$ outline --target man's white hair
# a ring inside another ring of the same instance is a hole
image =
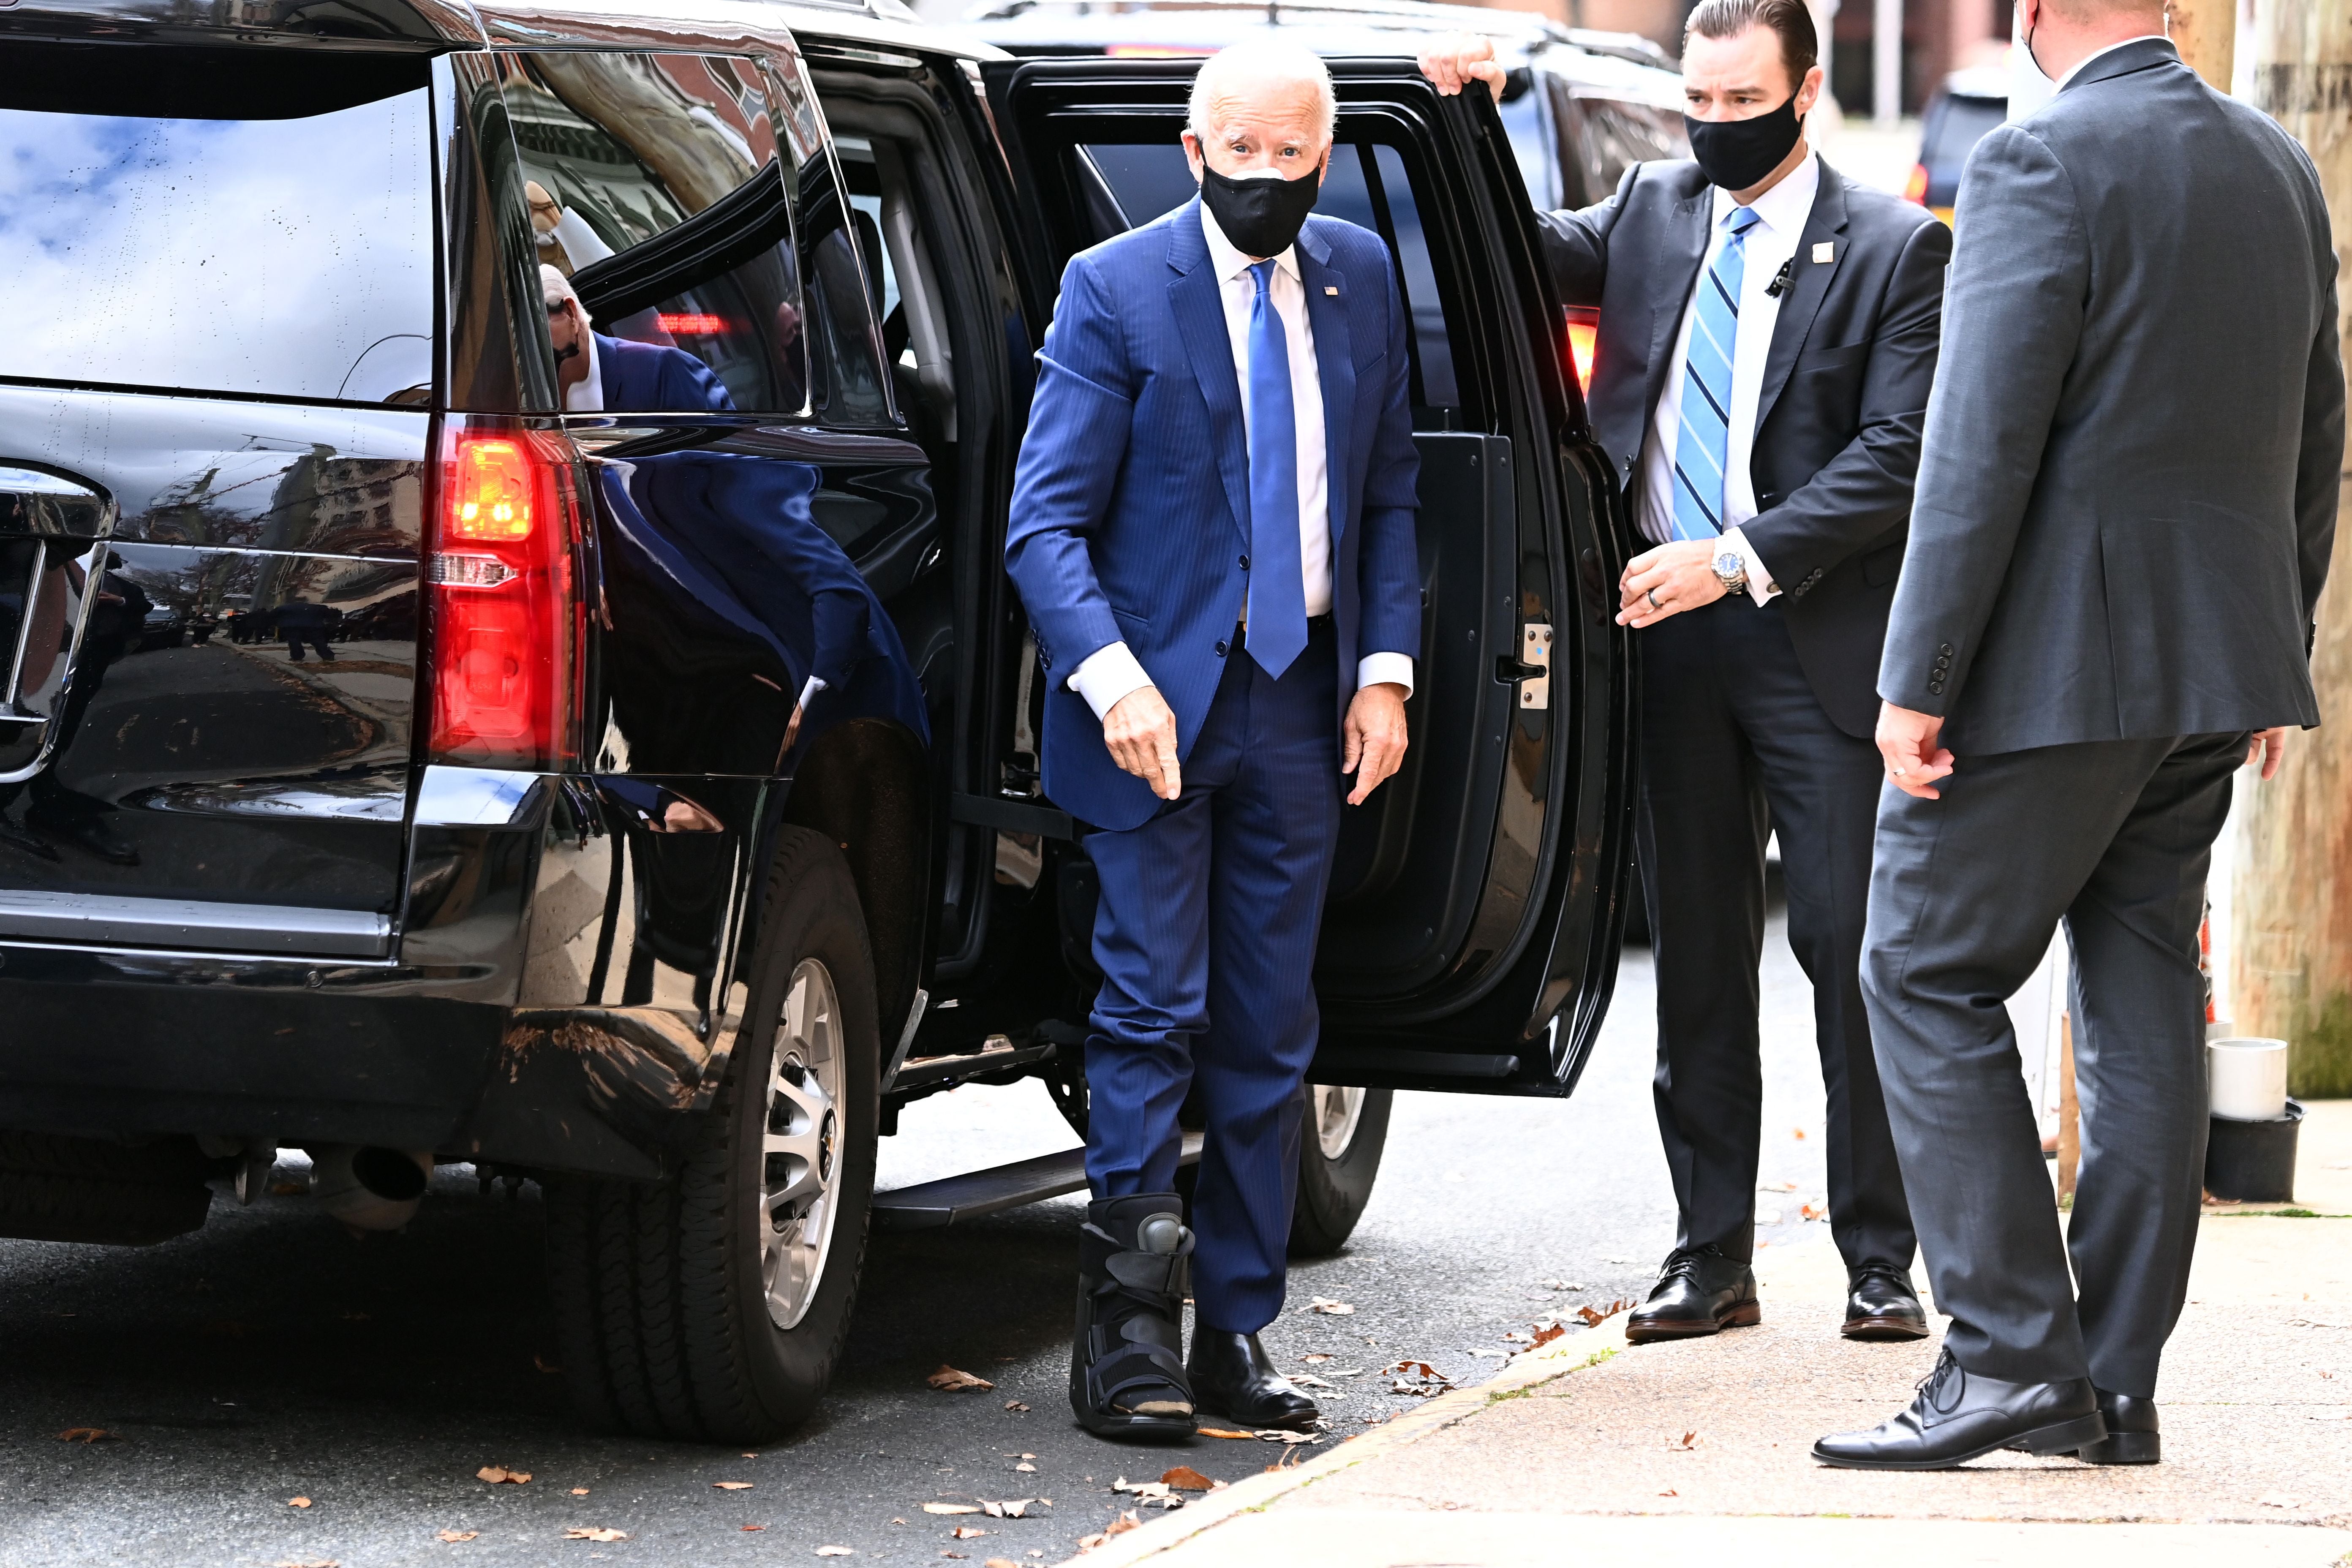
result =
[[[1302,45],[1270,37],[1246,40],[1223,48],[1204,61],[1194,79],[1188,104],[1188,128],[1203,142],[1211,141],[1217,129],[1210,121],[1210,107],[1214,98],[1238,93],[1245,84],[1294,84],[1311,87],[1317,98],[1327,139],[1336,131],[1337,100],[1328,69],[1320,57]]]
[[[551,311],[568,300],[573,304],[583,323],[587,324],[593,322],[593,317],[584,304],[579,299],[569,280],[560,269],[551,264],[541,263],[539,268],[542,289],[543,303]]]

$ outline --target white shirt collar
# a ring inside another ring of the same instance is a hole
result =
[[[1801,235],[1816,200],[1820,179],[1820,163],[1817,152],[1809,150],[1805,159],[1792,171],[1751,204],[1761,223],[1774,231],[1792,236]],[[1730,193],[1715,186],[1713,217],[1717,226],[1736,205]]]
[[[1200,203],[1202,223],[1215,275],[1221,282],[1229,281],[1246,273],[1254,264],[1253,259],[1238,249],[1225,236],[1204,202]],[[1278,268],[1296,279],[1302,279],[1294,244],[1274,258]]]
[[[2062,89],[2087,66],[2105,55],[2137,43],[2153,39],[2169,41],[2164,33],[2139,35],[2105,47],[2085,57],[2068,70],[2055,84]]]
[[[586,373],[582,381],[569,389],[565,395],[565,409],[571,412],[598,412],[604,409],[600,365],[595,334],[591,331],[583,334],[583,353],[586,362]]]

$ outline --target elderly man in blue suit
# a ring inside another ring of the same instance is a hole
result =
[[[735,407],[724,385],[704,362],[678,348],[617,338],[592,331],[592,317],[561,270],[543,263],[540,270],[563,405],[567,412],[732,413]]]
[[[1087,1038],[1089,1209],[1083,1237],[1070,1398],[1081,1425],[1100,1435],[1149,1440],[1192,1436],[1198,1408],[1254,1426],[1312,1425],[1316,1406],[1271,1367],[1256,1334],[1281,1309],[1307,1070],[1320,1026],[1310,974],[1341,801],[1361,803],[1400,763],[1421,620],[1414,531],[1418,459],[1410,434],[1404,316],[1388,251],[1369,231],[1310,216],[1337,125],[1329,75],[1312,53],[1265,41],[1230,47],[1201,68],[1183,139],[1201,198],[1073,258],[1065,275],[1016,477],[1006,561],[1032,618],[1049,679],[1043,763],[1048,794],[1084,822],[1101,891],[1092,948],[1104,976]],[[1190,1233],[1173,1189],[1187,1089],[1198,1089],[1208,1124]],[[1197,1316],[1190,1356],[1179,1354],[1188,1278]]]

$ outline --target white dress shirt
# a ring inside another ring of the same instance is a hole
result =
[[[1747,233],[1733,363],[1723,504],[1724,544],[1743,556],[1750,596],[1760,605],[1780,591],[1740,527],[1758,514],[1750,467],[1760,392],[1781,300],[1768,291],[1777,274],[1794,258],[1818,192],[1821,163],[1811,152],[1802,163],[1752,204],[1759,221]],[[1700,289],[1729,237],[1722,222],[1736,207],[1730,193],[1712,186],[1710,237],[1674,342],[1668,373],[1644,442],[1641,531],[1654,543],[1672,541],[1675,494],[1674,469],[1691,333]]]
[[[1278,255],[1267,292],[1285,329],[1295,416],[1301,567],[1306,615],[1311,618],[1330,613],[1333,602],[1325,415],[1307,300],[1295,246]],[[1252,259],[1232,245],[1203,204],[1201,219],[1214,274],[1218,279],[1242,401],[1245,437],[1250,437],[1249,331],[1256,292]],[[1153,682],[1122,640],[1096,651],[1071,671],[1067,682],[1101,718],[1124,696]],[[1374,652],[1359,659],[1358,688],[1386,682],[1413,689],[1412,659],[1399,652]]]
[[[2082,71],[2084,68],[2103,56],[2133,44],[2149,39],[2169,41],[2168,35],[2161,33],[2137,35],[2101,48],[2077,61],[2054,85],[2062,88]]]
[[[604,410],[600,363],[596,347],[596,338],[593,330],[583,330],[581,334],[581,353],[585,360],[586,367],[583,378],[565,391],[564,407],[567,412],[600,412]]]

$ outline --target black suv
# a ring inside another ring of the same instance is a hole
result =
[[[16,300],[0,372],[0,1235],[145,1243],[201,1226],[216,1183],[248,1198],[283,1145],[308,1151],[318,1205],[358,1227],[404,1224],[436,1161],[541,1183],[566,1375],[588,1419],[653,1435],[749,1441],[808,1415],[841,1348],[870,1224],[938,1225],[1082,1186],[1075,1154],[876,1194],[875,1147],[908,1100],[967,1081],[1039,1078],[1081,1129],[1093,886],[1080,825],[1040,794],[1035,742],[1045,677],[1000,557],[1037,344],[1065,258],[1186,197],[1172,152],[1191,67],[1147,60],[1018,61],[919,26],[901,8],[700,3],[686,21],[520,0],[28,0],[0,11],[0,264]],[[1483,94],[1442,101],[1404,58],[1335,60],[1343,119],[1324,206],[1387,238],[1411,302],[1426,651],[1405,772],[1348,817],[1318,971],[1325,1016],[1295,1245],[1336,1247],[1363,1206],[1395,1088],[1566,1095],[1607,1004],[1629,848],[1627,643],[1612,623],[1622,534],[1608,461],[1591,440],[1508,137]],[[151,646],[149,615],[228,634]]]

